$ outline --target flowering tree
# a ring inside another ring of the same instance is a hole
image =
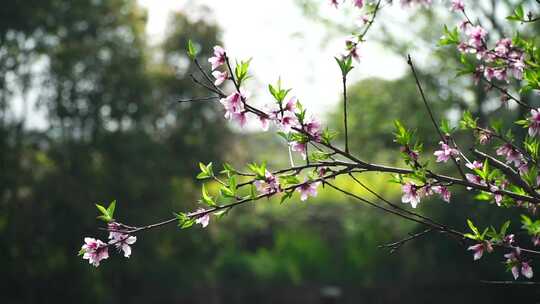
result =
[[[529,130],[523,139],[517,139],[510,130],[504,130],[499,123],[484,125],[467,110],[463,114],[457,127],[446,120],[438,121],[424,92],[411,56],[407,60],[427,116],[432,124],[440,146],[433,154],[435,165],[430,165],[422,155],[423,147],[421,140],[399,121],[395,121],[395,133],[396,153],[400,154],[406,166],[402,168],[372,163],[355,154],[349,148],[347,78],[356,60],[360,60],[360,48],[379,11],[393,1],[348,1],[363,13],[361,19],[363,23],[355,34],[345,40],[345,51],[335,59],[341,71],[343,88],[343,137],[324,127],[280,81],[267,87],[274,101],[262,108],[251,103],[245,84],[249,77],[250,60],[232,61],[225,48],[214,46],[214,55],[208,60],[212,68],[209,72],[199,63],[195,46],[190,40],[186,50],[200,73],[200,78],[193,76],[193,82],[211,92],[211,96],[179,101],[187,102],[219,101],[224,111],[224,118],[232,121],[243,127],[250,121],[257,121],[265,132],[272,126],[287,144],[290,166],[280,169],[268,168],[265,161],[248,164],[241,170],[225,163],[219,173],[211,164],[199,164],[201,172],[195,177],[200,180],[220,184],[219,193],[210,193],[203,181],[199,203],[203,206],[191,212],[179,212],[171,219],[144,226],[127,225],[114,217],[116,201],[106,207],[98,204],[99,219],[107,223],[108,242],[87,237],[79,253],[93,265],[98,267],[101,261],[109,257],[109,248],[115,247],[126,257],[131,256],[131,247],[136,241],[139,232],[175,223],[182,229],[198,224],[205,228],[215,218],[225,216],[236,207],[271,197],[278,197],[282,202],[292,199],[297,192],[302,202],[316,196],[318,188],[326,186],[377,209],[425,226],[426,230],[387,245],[393,251],[405,243],[433,232],[439,232],[459,241],[478,260],[486,253],[498,252],[503,259],[507,269],[517,279],[522,276],[530,280],[533,276],[532,262],[540,253],[532,248],[540,245],[540,220],[533,220],[540,200],[540,178],[538,162],[540,155],[540,109],[536,109],[513,93],[537,92],[540,88],[540,51],[536,48],[534,37],[523,37],[519,33],[491,42],[487,30],[469,16],[463,0],[452,0],[449,9],[463,18],[457,26],[443,28],[443,35],[438,43],[442,47],[455,47],[460,56],[462,66],[458,72],[460,76],[471,76],[474,83],[499,93],[503,103],[515,103],[530,113],[515,123]],[[467,221],[467,232],[450,226],[414,211],[425,197],[436,196],[446,203],[451,203],[452,189],[467,188],[476,199],[490,202],[493,208],[518,209],[522,214],[519,219],[510,218],[500,227],[479,228],[474,223],[474,214]],[[368,171],[390,174],[393,182],[401,185],[403,205],[388,200],[365,185],[357,176]],[[522,6],[516,7],[512,15],[507,17],[509,22],[532,23],[540,20],[534,11],[540,9],[540,1],[530,2],[530,12]],[[338,186],[333,180],[339,176],[347,177],[379,199],[373,201]],[[458,144],[455,139],[457,132],[471,133],[476,140],[465,147]],[[451,162],[456,169],[453,175],[445,175],[437,172],[437,164]],[[403,8],[413,5],[432,5],[431,0],[401,0]],[[294,164],[293,153],[298,153],[305,161],[301,164]],[[330,0],[329,4],[338,8],[346,1]],[[512,222],[523,231],[510,232]],[[496,144],[496,149],[491,152],[487,143]],[[232,89],[229,93],[223,88],[227,82]]]

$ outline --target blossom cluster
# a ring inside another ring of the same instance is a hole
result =
[[[506,231],[509,226],[510,222],[506,222],[501,228],[500,232],[498,232],[492,227],[481,233],[479,229],[475,227],[471,221],[468,221],[468,224],[474,234],[467,234],[464,236],[477,241],[477,244],[468,247],[468,250],[473,252],[473,259],[477,260],[481,259],[485,252],[492,253],[495,246],[505,248],[509,248],[510,252],[504,254],[506,269],[512,273],[513,277],[517,280],[520,274],[530,280],[533,276],[533,270],[529,261],[524,258],[521,248],[515,245],[515,238],[514,234],[506,234]]]
[[[248,120],[248,115],[255,116],[258,120],[263,130],[267,131],[272,121],[282,132],[289,134],[292,132],[297,135],[291,135],[290,145],[292,150],[300,153],[305,160],[307,156],[307,143],[312,140],[320,143],[322,134],[321,123],[313,116],[306,118],[305,111],[296,97],[290,97],[286,103],[284,100],[288,91],[282,90],[278,84],[278,90],[285,93],[278,97],[275,94],[276,101],[273,105],[267,106],[265,111],[253,107],[248,104],[249,95],[238,82],[241,76],[237,75],[236,84],[239,88],[234,92],[220,100],[225,110],[224,118],[237,122],[241,127],[245,126]],[[214,56],[207,60],[212,64],[212,69],[215,70],[226,64],[228,60],[224,49],[219,46],[214,46]],[[226,71],[214,75],[216,78],[216,85],[221,85],[228,77],[222,76]]]
[[[108,224],[109,235],[108,237],[110,242],[106,243],[98,239],[88,237],[84,238],[85,244],[82,246],[79,254],[83,255],[83,259],[87,259],[90,264],[96,267],[99,267],[101,261],[109,257],[108,247],[112,246],[116,247],[119,252],[123,252],[124,257],[129,258],[131,255],[131,246],[136,242],[137,238],[125,232],[125,230],[119,223],[113,222]]]
[[[521,257],[521,249],[517,246],[513,251],[503,256],[507,259],[505,263],[510,270],[514,277],[514,279],[518,279],[520,272],[525,277],[529,279],[533,278],[533,270],[528,261],[523,260]]]
[[[447,187],[443,185],[437,185],[427,184],[420,186],[415,184],[411,182],[405,182],[402,186],[402,191],[403,193],[402,198],[402,202],[411,204],[411,207],[416,208],[420,202],[422,198],[435,194],[439,194],[442,199],[447,202],[450,202],[451,193]]]
[[[505,37],[500,39],[496,42],[494,47],[489,47],[487,38],[489,33],[485,28],[480,25],[472,23],[465,13],[465,6],[462,0],[453,0],[451,10],[462,13],[465,19],[459,23],[457,28],[464,34],[464,38],[456,37],[460,41],[455,41],[458,50],[463,54],[475,54],[481,63],[477,66],[474,72],[475,81],[478,82],[482,77],[488,81],[496,80],[508,83],[511,75],[515,79],[522,80],[525,67],[525,52],[520,48],[512,43],[512,39]]]

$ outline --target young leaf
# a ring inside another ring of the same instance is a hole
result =
[[[190,59],[194,60],[197,54],[195,48],[191,39],[189,39],[187,45],[187,53]]]
[[[206,204],[212,207],[213,207],[217,206],[212,197],[210,196],[209,195],[204,184],[202,186],[202,201]]]

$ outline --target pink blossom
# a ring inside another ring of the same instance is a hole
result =
[[[488,80],[490,81],[495,77],[496,71],[494,68],[490,67],[486,67],[484,70],[484,77]]]
[[[122,227],[116,222],[115,222],[108,223],[107,228],[107,229],[109,232],[109,239],[120,239],[124,234],[122,231]]]
[[[522,175],[526,174],[528,170],[528,166],[526,162],[522,159],[520,160],[522,161],[518,166],[518,172]]]
[[[516,247],[513,251],[503,256],[507,258],[506,263],[507,265],[511,266],[511,270],[514,277],[517,281],[520,273],[520,267],[521,269],[521,274],[525,277],[529,279],[533,278],[533,271],[531,267],[528,262],[524,261],[520,261],[520,253],[521,251],[519,247]]]
[[[304,129],[315,141],[319,142],[321,139],[322,132],[321,127],[321,123],[312,116],[308,121],[304,123]]]
[[[218,69],[217,68],[224,64],[226,60],[225,55],[225,50],[220,46],[214,46],[214,56],[208,59],[208,60],[211,64],[212,68],[212,70]]]
[[[539,246],[540,244],[540,236],[538,235],[532,237],[532,241],[534,246]]]
[[[465,7],[463,1],[464,0],[452,0],[452,5],[451,10],[454,11],[463,11]]]
[[[515,235],[513,234],[508,234],[510,235],[506,235],[503,239],[503,243],[507,245],[511,245],[513,244],[515,240],[514,241]]]
[[[210,219],[210,213],[206,213],[204,212],[208,211],[203,208],[200,208],[195,211],[195,212],[188,214],[191,217],[196,217],[195,222],[195,223],[199,224],[204,228],[206,228],[208,226]]]
[[[459,151],[456,149],[451,147],[445,143],[441,141],[440,143],[441,147],[442,150],[438,150],[434,152],[434,155],[437,156],[437,162],[445,162],[449,160],[451,158],[459,156]]]
[[[343,53],[343,57],[349,57],[349,56],[356,60],[360,60],[360,54],[358,46],[358,42],[356,41],[357,37],[351,36],[353,37],[350,37],[345,40],[346,48],[345,52]]]
[[[330,5],[335,6],[333,7],[338,8],[339,4],[340,4],[338,0],[329,0]]]
[[[359,8],[362,8],[364,5],[364,0],[353,0],[354,5]]]
[[[360,52],[358,46],[359,45],[356,45],[347,51],[349,51],[349,54],[347,54],[357,61],[359,61],[361,56],[360,57]]]
[[[281,191],[281,189],[279,181],[275,176],[268,171],[266,171],[264,180],[256,180],[254,184],[255,184],[256,189],[261,193],[265,194],[276,193]]]
[[[83,259],[88,259],[89,263],[97,268],[99,265],[101,260],[107,259],[109,257],[107,244],[98,239],[91,238],[89,237],[84,238],[85,244],[81,248],[81,253],[83,253]]]
[[[486,186],[486,184],[482,179],[481,177],[474,174],[466,173],[465,175],[467,180],[471,183],[479,185]]]
[[[129,258],[131,254],[131,249],[130,245],[134,244],[135,243],[137,239],[135,236],[131,236],[127,234],[124,234],[122,238],[118,239],[114,239],[109,241],[109,244],[114,244],[114,245],[118,250],[122,250],[124,253],[125,258]]]
[[[290,144],[292,151],[298,152],[301,153],[302,158],[305,160],[307,156],[307,147],[306,143],[303,143],[294,141],[290,143]]]
[[[246,112],[244,109],[244,102],[247,98],[247,94],[241,89],[240,93],[236,92],[226,97],[221,99],[220,102],[224,107],[226,111],[224,116],[226,119],[233,120],[239,123],[241,127],[244,127],[247,122]]]
[[[267,131],[269,128],[269,120],[267,116],[259,115],[258,114],[258,118],[261,124],[261,127],[263,131]]]
[[[511,266],[511,271],[515,280],[519,277],[519,268],[518,268],[520,252],[520,248],[518,247],[511,252],[504,255],[505,258],[507,259],[506,262],[507,265]]]
[[[504,38],[497,41],[496,46],[494,50],[497,56],[502,57],[506,57],[512,48],[512,43],[511,39],[507,38]]]
[[[482,27],[478,25],[477,26],[473,26],[468,29],[467,33],[469,37],[469,39],[468,43],[476,49],[476,51],[481,51],[485,48],[484,45],[484,39],[487,35],[487,31]]]
[[[519,269],[517,265],[513,265],[515,266],[512,266],[511,271],[515,280],[517,280],[519,277]]]
[[[292,127],[296,126],[298,123],[296,116],[295,116],[292,114],[284,114],[279,121],[280,123],[279,125],[281,129],[285,132],[289,132],[290,131]]]
[[[507,161],[507,163],[515,163],[513,164],[517,167],[522,167],[522,166],[524,163],[522,154],[516,150],[513,149],[511,152],[506,155]]]
[[[496,152],[497,155],[503,156],[506,158],[506,162],[509,163],[514,163],[515,167],[520,167],[524,162],[522,154],[518,151],[513,148],[511,144],[505,144],[497,149]]]
[[[214,71],[213,70],[212,74],[215,79],[214,85],[217,86],[221,85],[228,77],[228,73],[225,71],[226,72]]]
[[[494,195],[495,201],[497,205],[497,206],[501,206],[502,198],[503,200],[503,195],[498,192],[500,190],[499,187],[498,187],[494,185],[490,185],[490,190]]]
[[[463,31],[466,31],[471,24],[468,20],[462,20],[458,25],[459,29]]]
[[[488,242],[484,242],[468,247],[467,251],[468,250],[472,250],[474,255],[473,254],[473,259],[475,260],[479,260],[482,256],[485,250],[486,251],[489,253],[493,251],[493,249],[490,243]]]
[[[509,153],[512,152],[513,148],[510,144],[506,144],[500,147],[496,150],[496,154],[500,156],[505,156]]]
[[[419,156],[419,154],[415,151],[411,150],[408,146],[402,146],[401,148],[400,146],[400,151],[407,154],[411,159],[417,161]]]
[[[500,68],[495,70],[495,74],[494,75],[496,79],[500,81],[504,81],[508,82],[508,77],[507,72],[505,68]]]
[[[298,192],[300,192],[300,197],[301,201],[306,201],[309,196],[314,197],[318,196],[317,195],[317,188],[320,184],[320,182],[310,182],[306,181],[298,187]]]
[[[294,96],[287,101],[287,102],[283,110],[285,111],[294,112],[296,108],[297,98]]]
[[[529,262],[522,262],[521,265],[521,274],[527,278],[530,279],[533,277],[533,272],[532,267],[527,263]]]
[[[432,188],[434,192],[439,194],[444,201],[449,202],[450,202],[451,194],[447,187],[443,186],[434,186]]]
[[[525,66],[524,58],[524,54],[522,52],[514,51],[515,52],[511,52],[509,56],[512,60],[511,61],[510,59],[508,64],[511,71],[514,77],[515,78],[519,80],[523,78],[523,74]]]
[[[226,111],[225,116],[225,118],[230,119],[232,118],[232,114],[242,112],[244,109],[242,98],[243,96],[237,92],[235,92],[225,98],[221,98],[220,102],[224,107]]]
[[[246,112],[241,112],[239,113],[233,113],[231,117],[232,120],[237,122],[243,129],[247,123],[247,116]]]
[[[109,245],[113,245],[119,250],[123,251],[125,257],[129,258],[131,254],[131,249],[130,245],[134,244],[136,242],[137,238],[126,233],[122,232],[121,226],[116,222],[108,223],[109,236],[110,242],[109,240]]]
[[[413,208],[417,208],[415,207],[420,203],[421,197],[420,193],[417,188],[417,186],[409,182],[408,182],[404,184],[403,183],[402,190],[403,193],[402,198],[402,202],[405,203],[410,203]]]
[[[357,26],[362,26],[366,25],[370,20],[370,17],[367,15],[362,15],[359,20],[360,21],[356,22]]]
[[[532,109],[530,113],[532,115],[528,118],[529,122],[529,127],[528,132],[530,137],[540,134],[540,108],[538,109]]]
[[[474,160],[473,163],[468,163],[467,162],[466,167],[472,170],[477,169],[481,170],[483,168],[483,164],[481,162]]]

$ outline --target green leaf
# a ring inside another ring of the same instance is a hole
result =
[[[500,235],[502,236],[506,235],[506,233],[511,223],[510,221],[506,221],[501,227],[500,231]]]
[[[217,206],[212,197],[210,196],[209,195],[204,184],[202,186],[202,201],[209,206],[213,207]]]
[[[114,218],[115,207],[116,205],[116,200],[114,200],[114,202],[113,200],[107,209],[108,213],[111,218]]]
[[[451,30],[450,31],[446,25],[444,25],[443,31],[443,35],[440,39],[438,45],[440,46],[444,46],[458,44],[460,43],[458,27],[455,27]]]
[[[106,208],[99,204],[95,204],[98,210],[104,215],[108,216],[108,212]]]
[[[352,58],[351,56],[347,56],[342,58],[334,57],[339,66],[342,73],[342,77],[346,77],[349,72],[354,68],[352,64]]]
[[[295,175],[285,175],[279,177],[280,181],[280,183],[284,186],[291,185],[295,185],[300,183],[300,179]]]
[[[464,236],[464,237],[474,240],[478,239],[477,238],[475,235],[469,233],[465,233]]]
[[[460,128],[463,129],[476,129],[477,127],[477,119],[473,118],[473,117],[470,111],[466,110],[464,112],[460,121]]]
[[[233,208],[227,208],[216,212],[214,212],[214,215],[219,218],[221,218],[229,213],[229,211]]]
[[[257,175],[257,179],[264,179],[266,175],[266,161],[263,161],[261,165],[257,165],[256,163],[252,163],[248,164],[248,169],[252,172]]]
[[[223,186],[220,188],[220,192],[222,196],[231,198],[234,197],[235,197],[235,193],[229,188],[225,186]]]
[[[191,217],[184,213],[176,213],[175,216],[178,220],[178,227],[182,228],[180,229],[185,229],[191,227],[195,223],[195,219]]]
[[[191,39],[189,39],[187,45],[187,53],[190,59],[194,60],[197,54],[195,48]]]
[[[232,175],[234,176],[229,177],[229,187],[233,192],[234,193],[236,194],[237,188],[237,181],[236,176]]]
[[[467,219],[467,224],[471,230],[475,235],[476,236],[480,236],[480,233],[478,229],[473,223],[470,219]]]
[[[490,201],[492,199],[492,195],[486,192],[482,192],[474,196],[474,199],[480,201]]]
[[[204,163],[199,162],[199,166],[201,171],[196,177],[198,179],[205,179],[210,178],[214,176],[213,167],[213,165],[211,161],[208,165],[202,164]]]
[[[107,223],[108,223],[113,221],[112,215],[110,214],[108,209],[107,209],[103,206],[99,204],[95,204],[97,208],[100,212],[102,215],[97,216],[97,219],[101,220]],[[115,201],[108,207],[114,212]]]
[[[525,21],[525,19],[524,10],[522,5],[518,5],[514,10],[513,13],[514,14],[507,17],[506,18],[507,20],[516,21]]]
[[[287,200],[291,198],[293,194],[293,191],[289,191],[284,193],[280,200],[280,204],[282,204]]]
[[[239,87],[243,82],[243,81],[249,78],[248,73],[249,66],[251,61],[251,59],[250,59],[246,61],[240,61],[240,63],[237,63],[235,69],[235,74]]]
[[[277,83],[275,87],[270,84],[268,86],[269,90],[271,94],[277,102],[281,105],[283,101],[291,89],[283,89],[281,85],[281,79],[278,79]]]
[[[331,130],[330,130],[327,128],[323,130],[321,138],[322,138],[322,142],[329,145],[333,139],[337,137],[338,133],[338,132]]]
[[[324,152],[320,151],[315,151],[311,153],[310,154],[310,160],[317,162],[323,161],[329,159],[329,158],[331,154],[329,153]]]

